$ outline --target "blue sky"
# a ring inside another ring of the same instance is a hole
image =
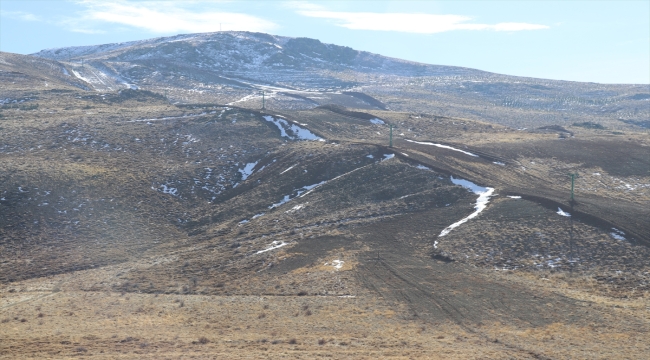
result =
[[[650,0],[628,1],[260,1],[116,1],[80,0],[76,1],[0,0],[0,51],[28,54],[47,48],[120,42],[186,33],[232,30],[256,31],[295,37],[306,37],[398,58],[432,64],[463,66],[505,74],[553,79],[609,83],[650,83]]]

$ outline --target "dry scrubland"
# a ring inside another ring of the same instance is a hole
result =
[[[61,63],[3,54],[0,126],[0,358],[124,357],[309,358],[646,358],[648,353],[649,299],[650,183],[649,134],[628,123],[601,119],[607,130],[568,124],[519,129],[513,121],[540,109],[492,110],[504,115],[501,123],[481,114],[481,120],[442,116],[457,113],[440,111],[408,94],[399,99],[378,85],[367,91],[389,105],[391,112],[375,98],[324,91],[317,96],[274,94],[263,111],[254,91],[224,83],[217,102],[210,92],[191,94],[179,87],[166,98],[152,79],[149,90],[86,91],[91,84],[61,74]],[[451,176],[496,189],[484,212],[441,237],[441,230],[474,212],[477,195],[453,183]],[[264,117],[281,117],[324,141],[296,141]],[[575,203],[568,202],[569,172],[579,172]],[[388,124],[394,125],[394,148],[388,148]],[[622,97],[603,105],[620,104],[633,100]],[[89,71],[70,63],[64,63],[68,70]],[[194,104],[171,104],[185,96]],[[572,217],[558,215],[558,208],[571,213]],[[398,99],[405,111],[395,111]]]

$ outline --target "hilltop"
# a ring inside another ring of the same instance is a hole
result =
[[[309,108],[338,101],[352,108],[369,104],[341,93],[365,93],[393,110],[419,112],[486,121],[516,128],[528,128],[551,125],[566,125],[594,121],[615,130],[648,128],[650,85],[611,85],[549,80],[502,75],[467,68],[424,64],[401,60],[330,44],[325,44],[316,39],[284,37],[258,33],[238,32],[213,33],[182,35],[126,43],[44,50],[32,55],[62,62],[70,72],[96,90],[114,91],[121,88],[140,88],[166,94],[175,102],[210,102],[227,103],[235,101],[241,106],[254,101],[254,107],[260,107],[260,90],[267,90],[273,108],[290,109]],[[333,93],[342,99],[331,100]]]

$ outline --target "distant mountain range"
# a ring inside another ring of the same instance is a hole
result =
[[[482,71],[459,67],[430,65],[391,58],[342,46],[322,43],[318,40],[307,38],[291,38],[260,33],[238,32],[219,32],[199,34],[181,35],[115,44],[61,48],[44,50],[32,55],[56,60],[71,61],[99,61],[114,64],[126,62],[147,67],[160,67],[164,69],[173,66],[218,72],[226,74],[251,76],[255,74],[264,78],[269,73],[317,71],[352,71],[364,73],[379,73],[387,75],[412,76],[484,76],[490,74]]]
[[[218,32],[181,35],[115,44],[47,49],[31,55],[60,62],[61,68],[97,91],[113,91],[123,88],[141,88],[167,95],[174,102],[186,103],[199,102],[236,103],[243,106],[261,106],[260,90],[264,90],[270,107],[290,109],[306,108],[333,103],[350,107],[386,107],[394,110],[419,112],[489,121],[515,127],[532,127],[550,125],[565,125],[595,120],[613,129],[634,128],[647,128],[650,115],[650,85],[615,85],[549,80],[503,75],[462,67],[431,65],[392,58],[305,38],[294,38],[247,32]],[[353,102],[341,92],[353,92],[358,95]]]

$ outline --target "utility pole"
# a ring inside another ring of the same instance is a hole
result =
[[[389,147],[393,148],[393,139],[392,141],[393,133],[393,126],[394,125],[390,124],[390,138]]]
[[[574,200],[574,185],[575,179],[579,177],[579,174],[577,173],[570,173],[567,175],[571,177],[571,202],[575,201]]]
[[[572,200],[571,202],[571,215],[569,219],[570,223],[570,241],[569,245],[570,249],[569,256],[570,254],[570,275],[574,274],[573,273],[573,268],[574,264],[573,257],[573,217],[574,211],[573,206],[574,202]]]
[[[262,109],[265,109],[265,93],[263,89],[262,94],[262,98],[263,102],[262,105]]]

